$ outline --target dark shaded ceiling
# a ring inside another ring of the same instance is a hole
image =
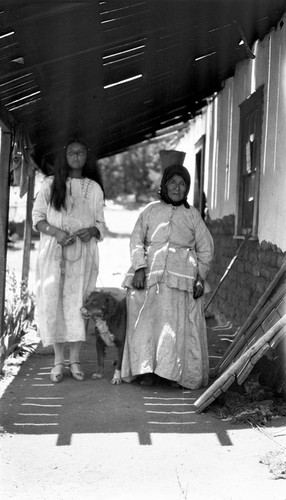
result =
[[[155,136],[158,131],[187,122],[203,104],[205,99],[221,89],[224,80],[233,75],[236,62],[251,56],[248,49],[256,39],[262,39],[271,28],[276,26],[286,9],[286,0],[163,0],[47,1],[0,1],[0,97],[3,111],[10,112],[16,123],[23,123],[39,155],[48,154],[61,147],[67,136],[76,132],[86,137],[96,150],[99,158],[124,150],[130,146]]]

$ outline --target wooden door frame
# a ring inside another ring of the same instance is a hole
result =
[[[253,213],[252,236],[257,238],[258,226],[258,216],[259,194],[261,159],[262,124],[263,111],[264,85],[261,85],[253,94],[240,105],[240,115],[239,138],[239,142],[237,178],[237,216],[235,220],[235,236],[245,236],[242,228],[243,198],[242,174],[243,162],[243,150],[244,144],[243,140],[244,134],[244,119],[256,109],[258,110],[260,114],[259,133],[257,147],[257,164],[258,166],[255,179],[255,195]]]

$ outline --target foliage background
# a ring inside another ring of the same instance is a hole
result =
[[[179,138],[177,134],[173,134],[163,138],[146,142],[130,148],[124,152],[99,160],[99,164],[102,172],[107,199],[118,199],[122,201],[128,196],[133,195],[135,202],[147,202],[156,199],[161,178],[162,172],[160,161],[160,150],[164,150],[176,149]]]

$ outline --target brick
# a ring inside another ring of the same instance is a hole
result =
[[[258,265],[253,265],[255,266],[251,266],[251,274],[254,276],[259,277],[261,273],[260,268]]]

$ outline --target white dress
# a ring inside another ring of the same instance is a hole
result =
[[[132,267],[127,274],[123,284],[127,289],[127,305],[128,309],[127,332],[122,365],[122,376],[127,382],[137,375],[152,372],[163,378],[174,381],[187,388],[196,389],[208,384],[208,371],[209,371],[206,326],[203,310],[202,298],[193,300],[193,285],[198,273],[205,281],[213,255],[213,239],[199,213],[194,207],[187,208],[183,205],[176,207],[160,201],[149,204],[141,213],[135,225],[130,242],[130,247]],[[131,283],[135,271],[143,266],[146,270],[145,290],[133,290]]]
[[[77,237],[75,243],[63,248],[57,242],[55,237],[41,233],[36,266],[36,317],[39,333],[44,346],[60,342],[84,341],[86,338],[84,321],[80,312],[84,299],[96,286],[99,262],[97,241],[94,237],[88,242],[83,242]],[[102,188],[94,181],[86,178],[80,179],[68,178],[67,182],[66,203],[66,209],[55,210],[49,202],[53,177],[46,177],[43,182],[34,204],[33,213],[33,223],[34,229],[39,221],[45,220],[53,226],[67,231],[71,234],[82,228],[96,226],[100,233],[100,240],[104,238],[105,224],[103,207],[104,203]]]

